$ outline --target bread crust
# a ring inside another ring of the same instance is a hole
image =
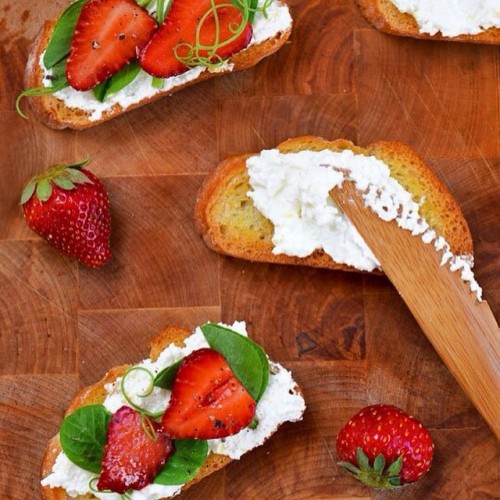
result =
[[[37,97],[27,97],[32,111],[37,119],[51,128],[58,129],[70,128],[80,130],[92,127],[119,115],[160,99],[166,95],[170,95],[196,83],[225,74],[243,70],[254,66],[264,58],[272,54],[281,48],[290,37],[292,25],[288,29],[258,44],[252,45],[229,58],[227,62],[234,65],[231,71],[226,70],[215,73],[206,71],[202,73],[195,79],[173,88],[158,93],[151,97],[144,99],[125,108],[116,103],[111,110],[104,113],[101,119],[91,121],[89,118],[90,114],[83,110],[67,107],[62,100],[58,99],[53,95],[48,95]],[[40,58],[46,48],[59,15],[52,20],[45,22],[34,42],[29,56],[24,75],[24,88],[29,88],[43,86],[43,71],[39,63]],[[277,0],[284,5],[287,5],[286,0]]]
[[[245,193],[251,189],[246,168],[246,161],[251,155],[229,157],[207,176],[197,196],[194,218],[197,229],[205,242],[215,252],[252,261],[305,266],[359,272],[356,268],[335,262],[330,256],[321,251],[316,251],[310,256],[303,258],[272,254],[272,235],[274,230],[272,223],[256,210],[251,199]],[[467,223],[457,202],[436,175],[410,147],[402,143],[381,141],[364,148],[355,146],[352,142],[342,139],[330,141],[313,135],[287,140],[276,147],[282,152],[289,153],[305,150],[313,150],[318,151],[326,149],[337,151],[348,149],[357,154],[373,155],[386,163],[390,169],[392,175],[419,201],[423,196],[424,200],[421,206],[421,213],[438,234],[445,237],[455,254],[473,256],[472,238]],[[242,205],[241,211],[245,210],[245,221],[236,220],[234,213],[240,210],[238,203]],[[233,198],[235,203],[229,204],[228,200]]]
[[[454,37],[446,37],[438,33],[431,35],[419,32],[419,27],[415,19],[412,15],[400,12],[390,0],[357,0],[362,13],[373,26],[383,32],[395,35],[432,40],[465,42],[485,44],[500,44],[500,29],[496,28],[491,28],[475,35],[461,35]]]
[[[80,390],[68,408],[66,416],[72,413],[79,407],[94,404],[102,404],[107,394],[104,386],[122,375],[131,365],[122,365],[109,370],[103,378],[95,384],[84,388]],[[150,353],[151,359],[156,360],[158,356],[165,347],[173,343],[181,347],[185,346],[184,341],[192,332],[188,329],[176,326],[172,326],[165,329],[150,341]],[[210,453],[197,476],[183,486],[182,490],[186,489],[200,481],[210,474],[222,468],[232,461],[231,457]],[[42,461],[41,477],[45,478],[50,474],[57,457],[62,450],[58,434],[48,442]],[[43,500],[68,500],[76,497],[69,497],[63,488],[41,487],[41,495]],[[95,498],[92,494],[76,496],[78,500]]]

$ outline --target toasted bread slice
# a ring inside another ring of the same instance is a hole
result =
[[[219,253],[253,261],[310,266],[329,269],[358,271],[353,267],[335,262],[332,258],[321,250],[317,250],[308,257],[302,258],[272,253],[274,225],[258,211],[247,194],[251,189],[245,161],[252,155],[244,155],[227,158],[207,177],[198,195],[195,210],[195,222],[199,232],[208,246]],[[357,154],[372,155],[386,163],[395,179],[408,191],[413,194],[415,202],[425,198],[419,212],[437,233],[448,241],[453,252],[458,255],[472,255],[473,251],[471,234],[459,206],[451,194],[430,168],[424,163],[412,149],[402,143],[390,142],[377,142],[365,148],[361,148],[346,140],[328,141],[318,137],[306,136],[288,140],[276,147],[281,153],[292,153],[305,150],[318,151],[329,149],[333,151],[350,150]]]
[[[389,0],[358,0],[361,11],[366,18],[379,30],[390,34],[425,39],[465,42],[488,44],[500,44],[500,29],[495,28],[491,28],[475,35],[461,35],[454,37],[444,37],[439,33],[432,35],[420,32],[417,22],[412,15],[399,11],[395,5]]]
[[[227,60],[232,69],[222,69],[217,72],[204,71],[195,79],[168,89],[124,107],[116,103],[112,108],[104,112],[101,118],[97,120],[90,120],[91,113],[82,109],[68,107],[63,100],[59,99],[53,95],[45,95],[38,97],[28,97],[32,111],[38,120],[55,129],[71,128],[76,129],[85,129],[99,124],[123,113],[154,101],[202,81],[231,72],[243,70],[256,65],[259,61],[275,52],[285,44],[291,33],[291,24],[286,30],[282,31],[260,43],[250,45],[245,49],[235,54]],[[54,19],[46,22],[35,40],[29,56],[24,76],[24,85],[26,89],[43,86],[44,71],[40,65],[40,60],[47,46],[59,16]],[[285,6],[286,0],[274,0]]]
[[[131,365],[122,365],[109,370],[101,380],[93,385],[80,390],[66,412],[66,416],[74,412],[77,408],[88,405],[103,403],[107,395],[105,385],[112,382],[124,374]],[[192,332],[188,329],[175,326],[171,326],[162,331],[149,342],[151,360],[156,361],[161,352],[171,343],[184,348],[184,341]],[[183,486],[182,491],[200,481],[205,477],[229,464],[232,460],[229,456],[210,453],[196,477]],[[49,441],[44,454],[41,471],[41,477],[45,478],[51,473],[57,457],[62,450],[58,434]],[[51,488],[46,486],[41,489],[43,500],[67,500],[71,498],[76,498],[80,500],[96,498],[91,494],[69,497],[63,488]],[[301,394],[300,388],[296,385],[296,391]]]

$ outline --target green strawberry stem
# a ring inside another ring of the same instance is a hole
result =
[[[21,197],[20,204],[23,205],[36,193],[37,198],[42,202],[49,200],[52,193],[52,188],[53,184],[64,190],[71,190],[75,188],[77,184],[94,184],[81,169],[89,163],[91,159],[87,159],[67,165],[56,165],[49,168],[40,174],[32,178],[28,183],[24,189]]]
[[[386,468],[386,461],[382,454],[377,455],[373,462],[373,466],[370,466],[368,457],[359,446],[356,451],[356,458],[358,467],[349,462],[342,461],[337,463],[344,468],[362,482],[367,485],[374,488],[393,489],[401,485],[401,482],[399,474],[403,465],[403,460],[401,456]]]

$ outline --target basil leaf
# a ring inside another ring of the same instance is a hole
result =
[[[103,102],[105,98],[106,93],[109,83],[109,79],[102,82],[96,86],[92,88],[92,92],[94,96],[99,102]]]
[[[269,363],[266,354],[260,346],[246,337],[235,332],[229,329],[213,323],[208,323],[200,327],[210,347],[221,353],[225,358],[236,376],[245,387],[253,398],[257,401],[261,398],[267,386],[269,377]]]
[[[160,371],[156,376],[154,380],[154,386],[162,388],[171,390],[178,370],[183,360],[183,358],[173,364]]]
[[[208,453],[208,443],[204,440],[184,439],[174,440],[175,450],[160,473],[155,478],[153,483],[164,485],[174,485],[183,484],[187,482],[197,475],[198,471],[205,461]]]
[[[79,15],[83,7],[87,0],[77,0],[68,6],[59,18],[52,32],[52,35],[46,49],[43,60],[45,68],[49,69],[68,56],[70,51],[71,42]]]
[[[79,408],[73,413],[66,417],[62,423],[60,430],[60,440],[62,449],[70,461],[82,468],[93,473],[99,474],[101,469],[101,463],[105,447],[108,427],[111,418],[111,414],[107,411],[103,405],[90,405]]]
[[[140,70],[139,62],[135,60],[123,68],[117,73],[92,89],[94,96],[99,102],[103,102],[108,96],[119,91],[131,83],[136,77]]]
[[[136,77],[140,71],[140,67],[138,61],[134,60],[117,73],[111,77],[108,81],[109,83],[106,90],[105,94],[104,99],[110,95],[119,91],[131,83]]]

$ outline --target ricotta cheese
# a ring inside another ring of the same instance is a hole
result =
[[[434,35],[439,32],[446,37],[455,37],[463,34],[474,35],[492,27],[500,28],[500,0],[391,0],[398,10],[412,15],[419,26],[419,32]]]
[[[300,420],[305,410],[305,402],[302,396],[297,392],[295,383],[290,372],[279,364],[270,362],[270,373],[268,385],[256,408],[257,425],[255,429],[245,428],[237,434],[223,439],[208,440],[210,452],[216,453],[238,459],[245,453],[262,444],[274,433],[281,424],[288,421],[292,422]],[[63,487],[71,498],[90,492],[89,483],[97,475],[82,469],[70,461],[63,452],[59,452],[51,473],[41,481],[42,486]],[[127,394],[132,396],[132,401],[144,408],[154,412],[164,410],[170,398],[170,390],[155,388],[149,396],[140,399],[137,395],[145,392],[151,382],[147,374],[137,369],[129,373],[125,382]],[[155,374],[198,349],[210,347],[199,327],[185,341],[185,347],[179,347],[172,344],[163,350],[155,362],[148,358],[137,365],[148,369],[151,373]],[[130,493],[130,498],[134,500],[155,500],[172,497],[179,493],[183,485],[168,486],[151,484],[141,490]],[[130,406],[120,390],[121,376],[113,382],[105,385],[107,395],[103,404],[110,412],[114,412],[124,405]],[[236,322],[230,326],[221,324],[247,337],[245,322]],[[100,494],[92,492],[94,496],[111,500],[120,500],[120,495],[107,493]]]
[[[248,194],[257,209],[274,224],[273,253],[305,258],[316,250],[324,250],[336,262],[346,264],[361,270],[370,271],[381,266],[354,226],[330,198],[329,193],[335,186],[340,186],[345,179],[352,180],[363,194],[366,205],[385,221],[395,220],[400,227],[410,231],[414,235],[420,235],[425,243],[434,245],[436,251],[442,252],[441,266],[447,264],[452,272],[460,271],[461,279],[468,283],[472,292],[481,300],[482,291],[472,272],[472,256],[454,256],[447,241],[433,231],[419,212],[420,202],[415,202],[411,194],[390,176],[390,170],[386,164],[375,157],[356,154],[349,150],[338,152],[329,150],[317,151],[303,151],[285,154],[275,150],[265,150],[258,155],[250,157],[246,162],[251,190]]]
[[[165,78],[163,88],[159,89],[152,85],[152,76],[141,70],[133,81],[124,88],[117,92],[108,96],[105,101],[101,103],[96,99],[91,91],[77,91],[71,87],[67,87],[55,93],[55,97],[63,101],[67,107],[83,110],[89,114],[89,121],[95,121],[99,120],[116,105],[121,106],[124,110],[141,101],[155,96],[159,93],[171,91],[196,79],[205,71],[219,73],[230,72],[235,68],[233,64],[226,62],[222,66],[212,69],[201,67],[192,68],[181,75]],[[288,7],[278,0],[273,0],[266,10],[266,16],[261,12],[257,12],[252,24],[253,34],[249,46],[261,43],[288,29],[292,24],[292,19]],[[52,72],[43,66],[43,52],[39,60],[39,64],[44,73],[43,80],[43,86],[52,86],[50,78]],[[155,12],[157,2],[153,2],[149,8],[149,12]],[[259,6],[263,5],[266,0],[259,0]]]

